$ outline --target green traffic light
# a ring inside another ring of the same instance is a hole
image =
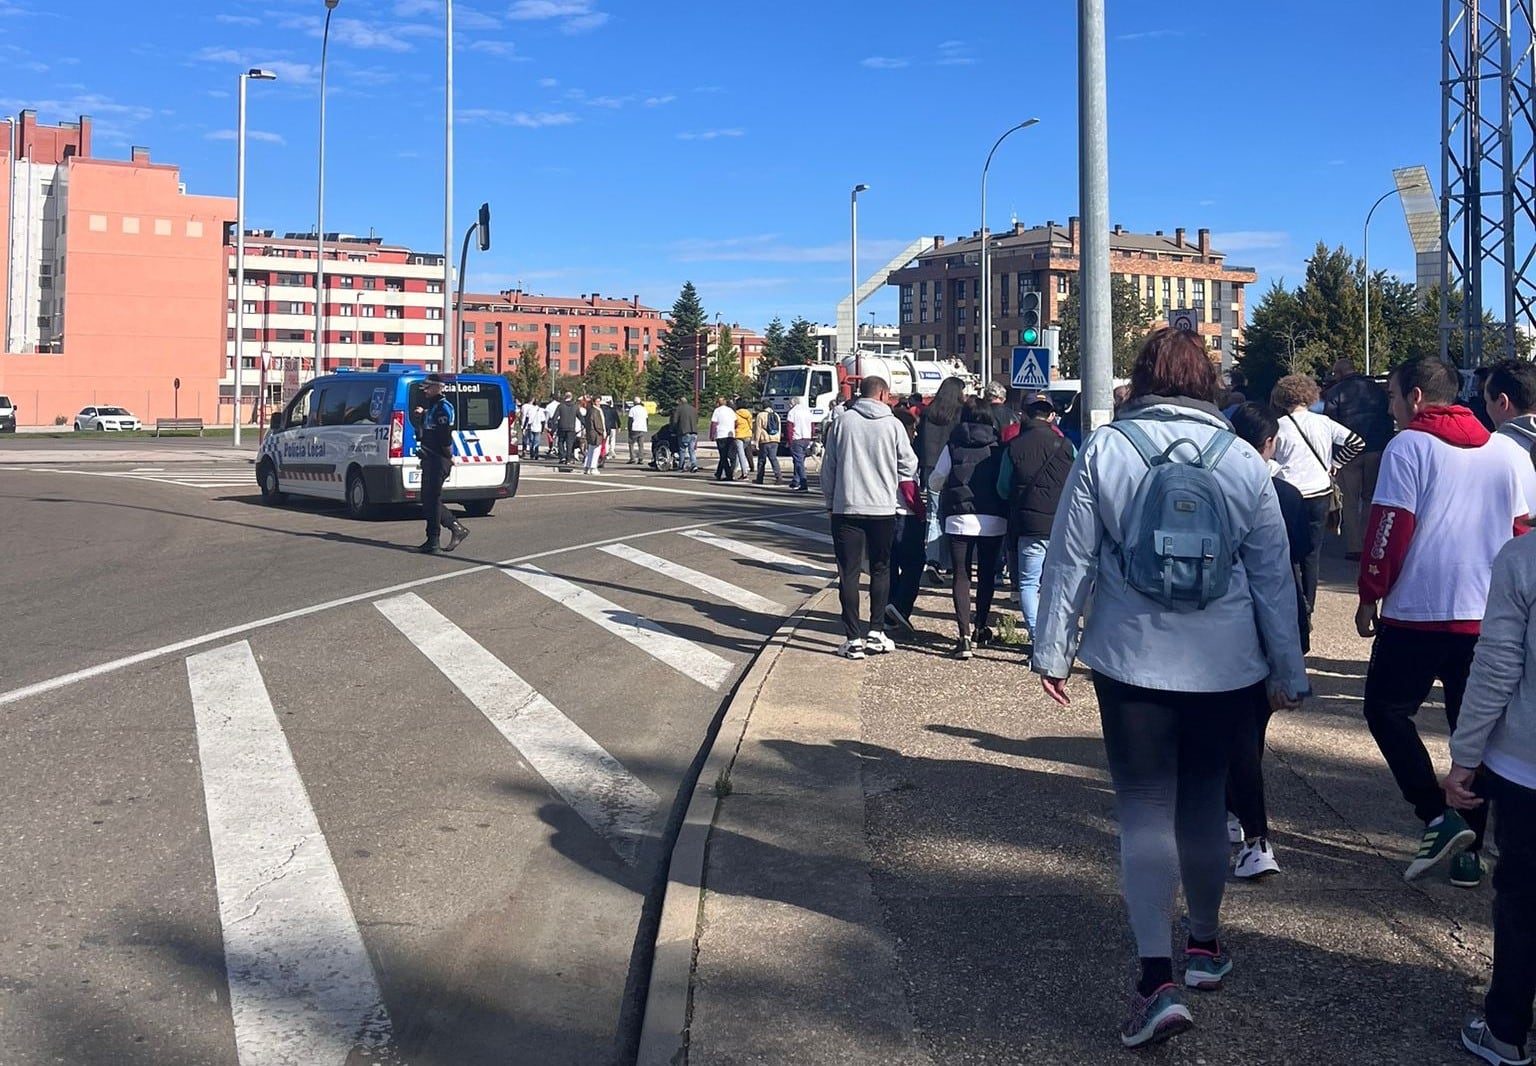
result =
[[[1021,338],[1025,345],[1029,346],[1033,346],[1037,344],[1040,336],[1038,330],[1027,328],[1021,332]]]

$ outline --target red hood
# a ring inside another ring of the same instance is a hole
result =
[[[1490,436],[1487,430],[1470,410],[1458,405],[1449,405],[1423,408],[1406,429],[1426,432],[1455,447],[1473,448],[1479,447],[1488,442]]]

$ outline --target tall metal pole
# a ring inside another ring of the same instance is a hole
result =
[[[243,365],[243,344],[245,253],[245,168],[247,73],[241,73],[238,78],[237,159],[237,229],[235,283],[235,328],[233,366],[234,377],[232,426],[234,447],[241,446],[241,384]]]
[[[993,156],[1005,139],[1013,133],[1037,124],[1039,118],[1029,118],[1006,131],[998,137],[988,154],[981,175],[981,248],[980,263],[982,304],[981,361],[981,372],[988,377],[993,373],[992,360],[991,273],[989,267],[989,260],[987,220],[987,176]]]
[[[319,128],[317,194],[317,236],[315,328],[314,332],[315,348],[314,370],[316,374],[324,372],[324,259],[324,209],[326,77],[329,27],[332,13],[340,0],[325,0],[327,10],[322,36],[322,51],[319,78]]]
[[[454,175],[453,135],[454,121],[453,61],[454,57],[453,0],[446,0],[445,108],[445,154],[443,222],[444,243],[443,250],[444,282],[443,286],[444,354],[441,370],[446,373],[457,372],[462,355],[462,347],[455,315],[452,279],[449,266],[453,241],[453,212],[452,208]]]
[[[850,275],[851,279],[850,298],[850,340],[855,360],[855,377],[862,380],[862,360],[857,337],[857,298],[858,282],[857,259],[857,198],[859,193],[868,190],[869,185],[861,183],[854,186],[851,195],[851,208]]]
[[[1379,205],[1394,194],[1397,190],[1393,189],[1380,197],[1372,206],[1366,216],[1363,231],[1364,285],[1364,372],[1367,377],[1371,375],[1371,322],[1370,307],[1371,275],[1369,265],[1369,225],[1374,212]]]
[[[1109,245],[1107,97],[1104,0],[1079,0],[1079,33],[1080,209],[1083,219],[1080,288],[1083,400],[1088,419],[1082,430],[1086,433],[1108,422],[1112,414],[1112,385],[1113,353]]]

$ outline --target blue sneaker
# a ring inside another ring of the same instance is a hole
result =
[[[1221,949],[1219,945],[1215,952],[1191,947],[1186,948],[1185,955],[1186,960],[1185,983],[1187,987],[1203,991],[1211,991],[1219,989],[1224,978],[1231,972],[1233,965],[1230,955]]]
[[[1193,1020],[1188,1008],[1179,1000],[1177,990],[1171,982],[1158,987],[1150,996],[1143,997],[1133,992],[1131,1013],[1121,1030],[1120,1039],[1126,1048],[1137,1048],[1153,1045],[1192,1028]]]

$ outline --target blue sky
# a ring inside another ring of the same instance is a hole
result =
[[[1027,116],[1042,120],[1000,148],[989,172],[989,224],[1061,222],[1077,211],[1075,3],[1070,0],[974,0],[961,6],[906,0],[778,0],[770,4],[681,0],[476,0],[456,3],[456,212],[461,233],[482,199],[494,207],[494,249],[471,257],[469,288],[630,295],[668,309],[684,279],[695,281],[708,311],[759,329],[774,315],[829,321],[848,284],[849,188],[860,181],[860,267],[873,267],[921,236],[968,234],[979,225],[979,170],[996,135]],[[1317,239],[1359,250],[1363,215],[1400,165],[1427,164],[1439,192],[1439,3],[1376,0],[1233,3],[1229,0],[1108,0],[1111,220],[1137,231],[1210,228],[1230,261],[1295,284]],[[110,0],[0,0],[0,109],[37,108],[44,123],[92,115],[98,155],[126,159],[129,144],[149,145],[156,160],[180,164],[190,192],[234,195],[236,74],[254,64],[276,70],[280,80],[250,86],[247,224],[282,231],[314,225],[321,0],[161,0],[141,6]],[[442,245],[443,16],[441,0],[342,0],[333,18],[328,79],[326,227],[434,250]],[[1400,211],[1389,201],[1372,222],[1373,264],[1412,277],[1413,256]],[[891,323],[897,302],[889,291],[860,308]]]

